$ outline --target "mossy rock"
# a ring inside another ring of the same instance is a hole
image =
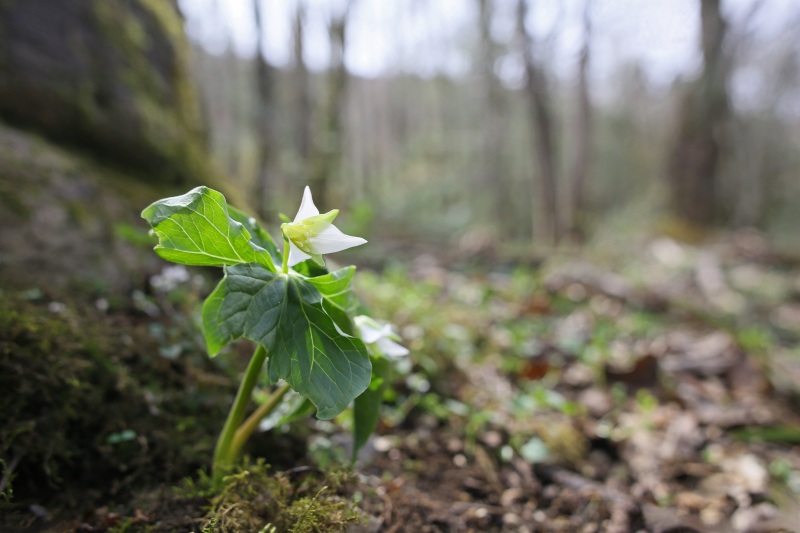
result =
[[[151,202],[177,190],[141,182],[112,168],[97,163],[87,157],[77,156],[33,135],[0,124],[0,227],[0,287],[36,287],[54,290],[78,290],[76,294],[102,296],[128,294],[134,288],[143,287],[145,278],[159,269],[163,263],[152,251],[153,242],[148,238],[147,227],[138,213]]]
[[[141,176],[152,181],[186,184],[209,181],[211,170],[204,146],[198,100],[193,90],[188,65],[189,48],[183,32],[182,21],[173,2],[158,0],[5,0],[0,3],[0,117],[11,124],[34,130],[60,143],[81,147],[127,169],[137,169]]]
[[[0,400],[0,469],[6,474],[5,499],[14,504],[47,504],[52,497],[60,496],[62,502],[119,494],[145,483],[176,481],[208,463],[215,435],[235,386],[224,379],[198,385],[197,375],[216,370],[201,348],[185,351],[179,359],[161,357],[143,319],[127,313],[105,314],[85,306],[48,304],[43,297],[29,302],[30,295],[5,291],[0,294],[0,387],[4,392]]]
[[[177,527],[154,528],[154,522],[173,520],[188,511],[195,518],[210,521],[215,515],[204,512],[211,494],[175,494],[168,487],[209,467],[216,438],[237,388],[233,375],[242,371],[246,360],[228,356],[224,362],[210,359],[197,341],[189,315],[191,304],[157,320],[128,307],[107,313],[85,304],[54,304],[47,294],[4,290],[0,292],[0,436],[0,531],[46,530],[51,531],[84,531],[85,522],[97,522],[98,531],[104,531],[123,516],[133,516],[144,506],[153,519],[138,519],[144,529],[124,529],[128,531],[199,531]],[[313,524],[318,512],[335,511],[331,519],[348,521],[354,518],[338,492],[337,478],[326,477],[325,485],[293,488],[284,484],[284,500],[269,499],[269,509],[252,502],[242,512],[255,513],[249,520],[262,519],[267,509],[273,521],[300,519]],[[259,433],[245,450],[257,456],[268,454],[278,466],[294,465],[306,451],[302,434]],[[252,486],[275,482],[266,480],[263,469],[255,469],[259,476],[230,478],[237,481],[217,501],[221,506]],[[177,355],[165,356],[152,332],[156,323],[183,347]]]

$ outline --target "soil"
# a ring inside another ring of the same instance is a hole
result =
[[[800,532],[800,353],[800,288],[797,264],[749,249],[735,238],[704,247],[678,246],[686,262],[679,267],[656,254],[639,265],[649,275],[647,283],[633,283],[630,275],[571,261],[518,276],[511,272],[461,272],[423,261],[403,273],[364,274],[365,301],[376,314],[394,320],[412,351],[412,366],[398,369],[394,396],[389,399],[384,423],[362,451],[351,478],[322,467],[334,449],[313,444],[347,441],[340,427],[309,422],[294,425],[290,433],[261,434],[248,450],[252,457],[269,456],[273,468],[247,467],[222,500],[204,488],[201,471],[249,350],[244,346],[225,361],[207,360],[187,318],[198,301],[188,295],[179,303],[154,293],[136,307],[108,311],[69,309],[54,312],[50,295],[13,304],[25,310],[3,324],[0,348],[6,369],[20,366],[14,354],[44,354],[55,345],[79,380],[91,369],[104,399],[96,405],[96,435],[77,435],[56,424],[28,443],[30,455],[6,443],[3,481],[15,488],[11,500],[0,504],[0,531],[266,531],[283,507],[304,518],[322,509],[339,522],[321,530],[363,532],[466,532],[470,531],[565,532]],[[29,343],[24,332],[58,331],[60,341]],[[74,405],[68,424],[80,424],[79,410],[98,400],[94,392]],[[63,455],[38,446],[48,434],[62,440]],[[97,343],[88,351],[83,333],[87,317],[106,328],[86,330]],[[85,365],[87,357],[113,351],[108,362]],[[53,477],[44,464],[58,465],[63,475]],[[357,523],[345,511],[354,505],[360,517]],[[223,522],[236,511],[239,521]]]

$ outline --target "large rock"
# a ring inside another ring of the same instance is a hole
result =
[[[11,124],[34,130],[58,142],[80,147],[153,181],[177,183],[208,182],[209,166],[203,144],[198,103],[191,84],[187,60],[188,46],[183,31],[182,20],[171,0],[2,0],[0,4],[0,117]]]
[[[166,194],[163,187],[144,183],[125,173],[64,149],[34,135],[0,124],[0,299],[4,290],[39,289],[63,296],[68,289],[73,295],[126,295],[133,288],[144,287],[144,276],[158,270],[162,262],[152,251],[153,242],[147,236],[147,226],[138,213],[151,202]]]

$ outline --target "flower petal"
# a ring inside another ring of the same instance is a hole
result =
[[[289,255],[288,266],[293,267],[299,263],[311,258],[311,255],[307,254],[301,250],[291,241],[289,241]]]
[[[300,207],[294,220],[295,223],[315,215],[319,215],[320,213],[314,203],[309,187],[307,185],[304,190],[303,196]]]
[[[386,355],[392,357],[400,357],[405,356],[409,354],[409,350],[403,346],[387,338],[382,338],[377,341],[376,346]]]
[[[360,315],[355,318],[355,322],[359,332],[359,335],[364,343],[369,344],[375,343],[380,339],[385,336],[385,331],[383,327],[373,320],[365,316]]]
[[[309,249],[316,254],[325,254],[334,253],[340,251],[366,243],[367,242],[364,238],[350,236],[343,233],[335,226],[331,224],[316,235],[308,239]]]

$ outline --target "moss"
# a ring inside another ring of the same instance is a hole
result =
[[[199,105],[188,68],[189,62],[189,47],[184,35],[180,18],[168,3],[150,0],[139,0],[130,13],[121,12],[105,0],[96,0],[92,6],[99,31],[130,61],[121,66],[120,76],[130,91],[131,106],[140,125],[141,140],[159,161],[153,161],[153,169],[163,172],[170,168],[177,174],[169,177],[173,182],[218,184],[221,180],[213,169],[202,139],[202,123]]]
[[[349,472],[334,470],[326,473],[308,472],[300,476],[290,473],[273,474],[262,461],[226,478],[222,490],[211,501],[211,506],[204,519],[203,531],[211,533],[229,533],[243,531],[284,531],[300,533],[322,531],[343,531],[347,526],[359,520],[359,515],[354,506],[345,496],[348,485],[352,483],[353,477]]]
[[[177,95],[176,102],[179,115],[187,127],[196,132],[200,132],[202,128],[202,121],[196,93],[192,84],[190,72],[188,67],[190,63],[190,47],[185,37],[182,19],[175,10],[161,0],[140,0],[141,6],[150,12],[155,19],[159,22],[163,31],[174,44],[175,68],[172,79],[173,89]]]
[[[52,310],[24,300],[21,296],[7,293],[0,300],[0,391],[0,412],[4,413],[0,430],[0,458],[8,465],[14,465],[14,499],[41,502],[55,496],[63,499],[78,488],[91,486],[95,495],[120,494],[140,484],[180,479],[208,462],[219,420],[224,417],[227,401],[233,387],[214,385],[199,386],[188,378],[186,368],[202,369],[206,354],[188,354],[176,362],[161,358],[145,330],[126,325],[124,337],[115,323],[119,318],[104,317],[88,308]]]

